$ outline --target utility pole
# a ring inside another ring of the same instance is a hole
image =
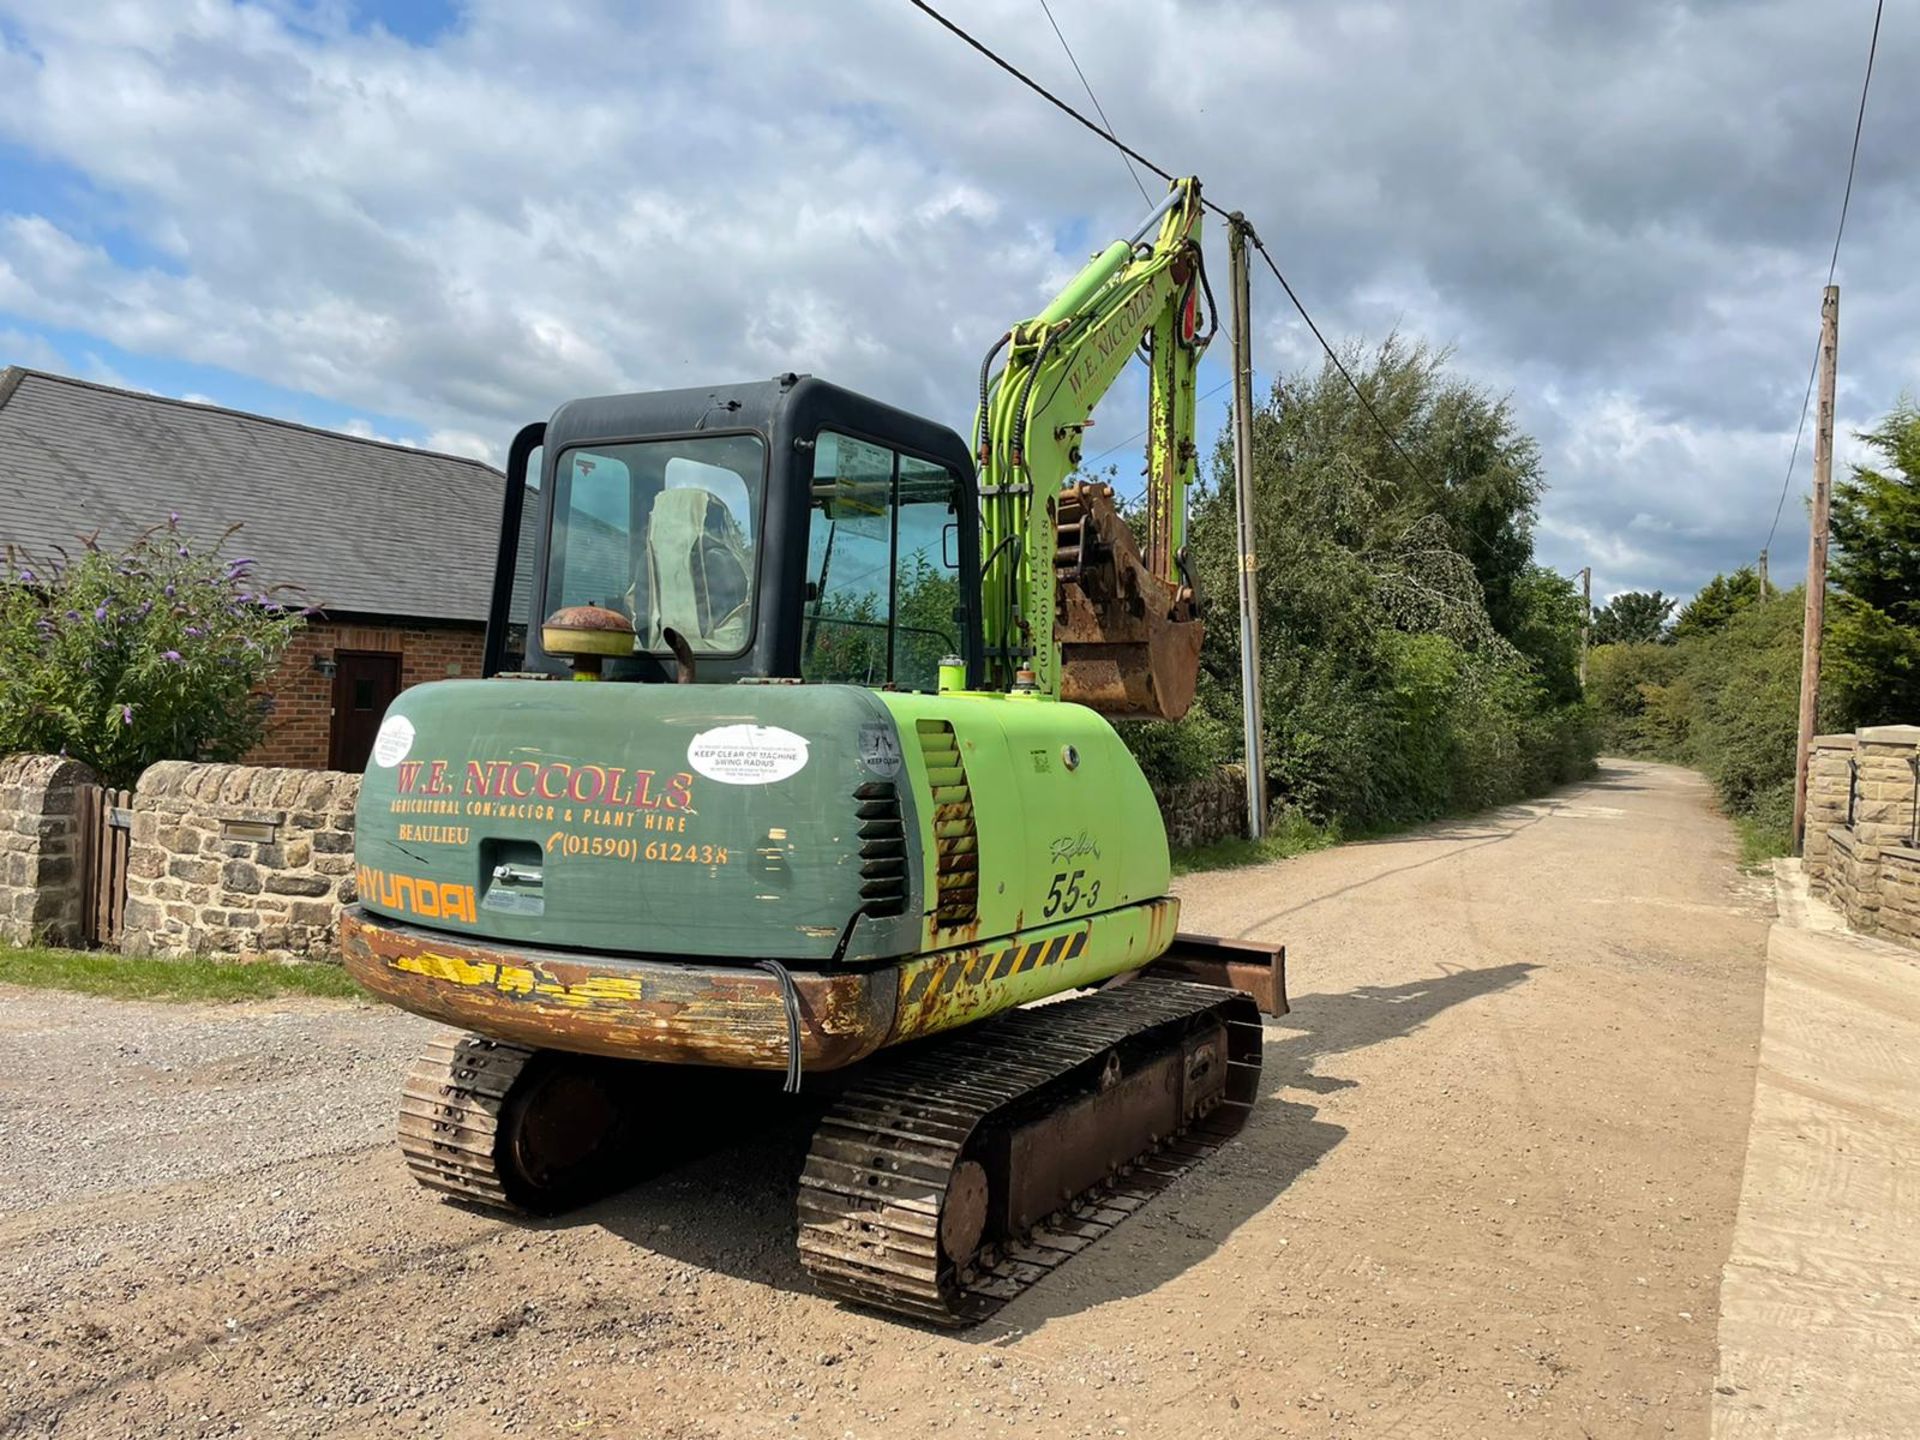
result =
[[[1579,684],[1583,694],[1587,684],[1587,659],[1591,621],[1591,566],[1582,569],[1582,619],[1580,631],[1579,660]]]
[[[1767,599],[1769,590],[1768,549],[1763,547],[1758,557],[1759,600],[1764,603]]]
[[[1256,557],[1252,473],[1252,373],[1247,235],[1251,229],[1238,211],[1228,217],[1232,303],[1233,433],[1238,531],[1238,585],[1248,837],[1258,841],[1267,833],[1264,761],[1264,733],[1260,689]]]
[[[1796,854],[1803,850],[1810,754],[1817,713],[1822,652],[1829,527],[1839,291],[1831,284],[1824,289],[1821,311],[1821,336],[1819,356],[1819,397],[1813,455],[1814,485],[1806,591],[1792,839]]]

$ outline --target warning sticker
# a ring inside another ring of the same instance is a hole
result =
[[[690,742],[687,753],[688,765],[696,772],[723,784],[744,785],[765,784],[787,779],[803,770],[808,762],[808,741],[802,736],[778,727],[766,727],[750,724],[735,724],[701,732]]]
[[[407,756],[415,740],[415,728],[405,716],[394,715],[386,718],[377,733],[372,750],[372,759],[383,768],[391,768]]]
[[[901,749],[894,727],[886,721],[871,721],[862,725],[859,734],[859,753],[862,764],[873,773],[890,778],[898,774],[902,761]]]

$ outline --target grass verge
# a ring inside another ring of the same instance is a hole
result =
[[[1740,815],[1734,817],[1740,840],[1742,864],[1749,867],[1765,866],[1774,858],[1792,854],[1791,828],[1765,817]]]
[[[1286,858],[1335,845],[1343,838],[1337,826],[1319,827],[1297,814],[1289,814],[1264,838],[1258,841],[1241,838],[1222,841],[1210,845],[1173,850],[1170,868],[1175,876],[1259,864]]]
[[[244,964],[195,958],[169,959],[130,959],[108,954],[0,945],[0,983],[69,991],[112,998],[175,1001],[232,1001],[292,995],[351,997],[365,994],[340,966],[310,962]]]

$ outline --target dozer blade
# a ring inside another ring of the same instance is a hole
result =
[[[945,1326],[976,1323],[1099,1238],[1239,1130],[1257,1097],[1262,1025],[1248,996],[1148,973],[1126,984],[1072,1000],[1015,1011],[955,1034],[891,1052],[842,1094],[820,1123],[800,1179],[799,1258],[822,1289],[843,1299]]]
[[[1286,985],[1286,950],[1284,944],[1209,936],[1179,931],[1170,947],[1147,967],[1151,971],[1241,991],[1252,997],[1263,1014],[1277,1017],[1289,1013]]]
[[[1115,508],[1111,486],[1079,482],[1054,497],[1057,596],[1055,636],[1061,655],[1061,698],[1090,707],[1110,719],[1181,719],[1194,699],[1203,631],[1196,596],[1189,586],[1160,578],[1142,558],[1131,530]]]

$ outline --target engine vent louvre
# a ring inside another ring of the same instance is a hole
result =
[[[964,762],[950,722],[923,719],[916,723],[933,801],[936,856],[936,927],[948,928],[973,924],[978,920],[978,862],[975,814]]]
[[[906,840],[897,790],[893,782],[868,782],[854,790],[860,847],[861,898],[869,915],[879,917],[898,916],[905,912],[908,893],[908,866]]]

